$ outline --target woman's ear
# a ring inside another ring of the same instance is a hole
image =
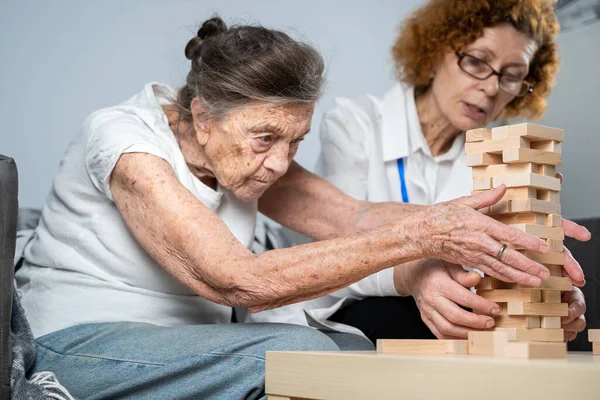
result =
[[[195,131],[195,135],[199,144],[205,146],[209,138],[210,134],[210,123],[202,118],[202,116],[204,113],[204,108],[201,100],[196,96],[191,103],[191,110],[193,121],[193,126]]]

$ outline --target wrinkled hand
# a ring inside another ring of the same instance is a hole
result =
[[[503,243],[511,243],[534,252],[544,253],[548,251],[548,245],[541,239],[526,233],[514,227],[508,226],[476,211],[497,203],[504,195],[506,187],[502,185],[494,189],[481,193],[434,205],[412,215],[415,221],[418,245],[426,257],[439,258],[457,264],[476,268],[488,275],[504,281],[512,281],[531,286],[539,286],[542,280],[550,276],[548,269],[539,263],[531,260],[514,249],[507,248],[499,261],[496,257]]]
[[[479,296],[468,289],[478,283],[481,278],[478,273],[465,271],[461,266],[437,259],[429,259],[424,261],[420,268],[416,270],[412,279],[410,294],[414,297],[421,314],[421,318],[438,339],[465,339],[469,330],[479,330],[492,327],[495,319],[487,315],[500,313],[498,305]],[[485,315],[479,315],[465,310],[455,303],[475,310]]]
[[[562,298],[562,303],[568,303],[568,317],[561,317],[562,327],[564,333],[565,341],[569,341],[574,340],[579,332],[583,331],[586,325],[586,320],[584,314],[586,310],[586,305],[584,296],[580,289],[576,287],[573,287],[572,291],[563,293]]]

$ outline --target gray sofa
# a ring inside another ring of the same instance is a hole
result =
[[[10,375],[12,355],[11,344],[11,319],[14,266],[14,256],[15,248],[18,202],[18,182],[16,165],[13,159],[0,155],[0,399],[8,399],[10,390]]]

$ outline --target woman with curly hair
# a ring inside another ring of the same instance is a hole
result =
[[[559,65],[556,40],[559,28],[552,1],[532,0],[503,0],[497,1],[467,0],[431,0],[415,12],[405,21],[393,46],[392,53],[399,82],[381,98],[369,96],[361,100],[337,99],[335,107],[324,114],[320,133],[322,150],[316,172],[358,200],[407,202],[428,205],[450,200],[471,193],[472,179],[464,153],[465,131],[483,127],[502,118],[541,118],[546,108],[546,100],[554,83]],[[385,270],[329,297],[331,301],[319,300],[320,315],[330,316],[329,321],[357,326],[373,340],[379,337],[409,338],[414,337],[466,337],[468,330],[492,327],[495,321],[488,315],[495,305],[467,290],[479,281],[478,275],[464,271],[462,267],[439,261],[433,268]],[[580,290],[575,287],[562,299],[569,302],[569,318],[563,318],[564,340],[572,340],[585,326],[585,302]],[[369,281],[393,280],[400,295],[408,297],[371,298],[339,310],[341,298],[354,298],[366,295],[359,287],[369,287]],[[584,285],[582,270],[567,266],[567,272],[577,286]]]

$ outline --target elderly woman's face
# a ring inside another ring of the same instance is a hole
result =
[[[496,119],[509,102],[513,100],[514,96],[501,90],[499,86],[499,79],[498,75],[492,75],[484,80],[478,80],[469,75],[458,66],[458,56],[453,52],[445,55],[442,61],[436,70],[432,86],[432,92],[442,112],[455,127],[463,131],[485,126]],[[461,52],[475,57],[489,64],[495,71],[505,74],[510,74],[512,79],[525,79],[529,71],[529,65],[537,49],[534,40],[527,35],[517,31],[511,24],[503,24],[494,27],[485,29],[482,37],[464,48]]]
[[[203,166],[212,172],[220,185],[232,191],[237,198],[248,201],[258,199],[278,179],[286,173],[298,149],[299,144],[310,129],[314,103],[306,104],[289,104],[280,106],[260,105],[232,112],[222,118],[208,122],[204,150],[210,165]]]

